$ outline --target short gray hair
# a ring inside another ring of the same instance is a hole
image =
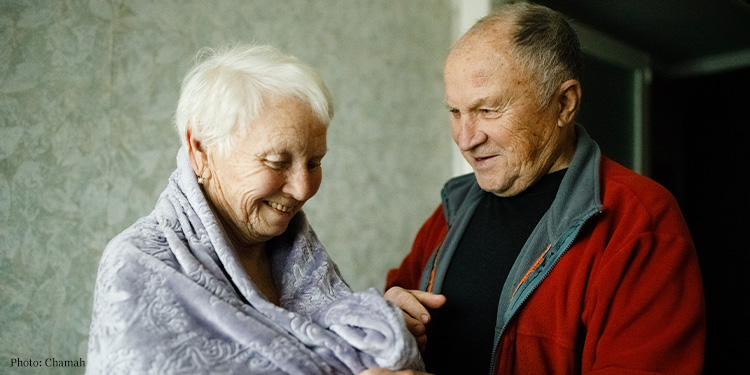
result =
[[[512,27],[511,36],[514,49],[512,53],[516,57],[518,65],[524,69],[526,73],[535,76],[539,86],[537,90],[537,101],[542,107],[546,107],[554,94],[561,84],[570,79],[580,80],[583,68],[583,56],[578,38],[574,30],[565,17],[560,13],[544,6],[523,2],[503,5],[477,22],[466,34],[471,35],[479,33],[499,23],[511,22]]]
[[[174,120],[177,129],[185,146],[187,127],[202,142],[210,146],[216,146],[218,152],[226,155],[233,146],[232,140],[237,131],[246,129],[261,113],[268,96],[275,95],[296,97],[310,104],[318,119],[327,127],[333,116],[333,105],[330,92],[319,74],[297,58],[268,45],[240,45],[230,48],[226,47],[220,50],[202,49],[196,57],[196,63],[184,78]]]

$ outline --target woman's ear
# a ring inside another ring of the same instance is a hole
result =
[[[192,131],[189,122],[186,127],[187,149],[190,164],[197,177],[210,178],[210,170],[208,167],[208,156],[204,145],[195,137]]]
[[[563,127],[572,124],[580,104],[582,92],[580,82],[572,79],[563,83],[560,87],[560,93],[558,97],[560,112],[558,118],[558,126]]]

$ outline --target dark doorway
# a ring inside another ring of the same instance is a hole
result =
[[[598,143],[603,153],[617,162],[631,169],[635,167],[634,137],[636,137],[634,124],[635,70],[631,68],[625,67],[585,54],[584,59],[584,72],[581,78],[581,84],[583,88],[582,105],[576,119]]]
[[[696,245],[704,281],[708,321],[705,374],[724,374],[746,372],[748,343],[750,311],[748,300],[750,296],[749,286],[750,232],[750,138],[747,134],[750,127],[750,67],[725,73],[685,78],[677,78],[655,75],[651,95],[651,177],[669,189],[679,201]]]

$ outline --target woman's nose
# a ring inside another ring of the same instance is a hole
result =
[[[291,196],[296,200],[303,202],[311,198],[315,191],[310,173],[306,168],[300,168],[292,172],[287,180],[283,191]]]

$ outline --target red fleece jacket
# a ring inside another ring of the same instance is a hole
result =
[[[500,339],[494,373],[499,374],[700,374],[703,368],[705,337],[705,310],[701,276],[693,242],[678,206],[672,195],[656,183],[603,157],[600,170],[603,211],[588,221],[572,245],[512,319]],[[399,286],[417,290],[429,257],[441,244],[447,233],[447,224],[441,205],[419,231],[411,251],[399,268],[389,271],[386,287]]]

